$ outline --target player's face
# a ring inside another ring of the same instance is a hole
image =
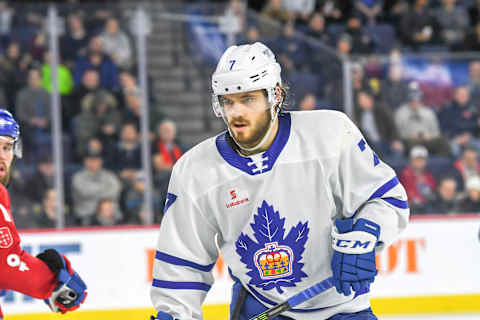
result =
[[[13,161],[14,155],[14,139],[10,137],[4,136],[0,136],[0,183],[6,186],[10,180],[11,170],[11,166]]]
[[[230,130],[236,141],[245,147],[252,147],[259,143],[268,130],[271,119],[271,115],[270,111],[267,107],[267,98],[262,90],[226,95],[219,97],[220,102],[224,110],[224,113]]]

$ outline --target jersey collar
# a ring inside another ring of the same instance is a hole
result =
[[[228,130],[216,138],[216,147],[223,159],[232,166],[250,175],[255,175],[267,172],[272,169],[274,164],[287,142],[290,135],[291,123],[291,117],[289,113],[280,113],[278,117],[279,121],[279,126],[278,131],[273,143],[268,150],[258,155],[254,155],[249,157],[244,157],[240,155],[234,150],[232,148],[227,140]]]

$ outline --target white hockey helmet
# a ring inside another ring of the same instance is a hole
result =
[[[263,89],[267,91],[268,104],[266,108],[270,108],[276,104],[275,91],[275,86],[282,83],[281,78],[281,67],[276,61],[274,54],[269,48],[260,42],[256,43],[229,47],[224,53],[220,59],[216,69],[212,76],[212,91],[213,89],[212,103],[214,111],[217,117],[222,117],[223,113],[223,109],[218,98],[221,95],[230,94],[253,91]]]

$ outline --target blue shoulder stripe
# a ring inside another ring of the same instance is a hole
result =
[[[156,253],[155,258],[158,260],[171,264],[181,266],[185,266],[193,268],[201,271],[208,272],[212,270],[215,264],[216,263],[213,263],[209,265],[201,265],[184,259],[180,258],[161,252],[157,250]]]
[[[168,281],[153,279],[152,286],[159,288],[173,289],[182,290],[199,290],[208,292],[210,290],[211,286],[205,283],[199,282],[186,282]]]
[[[375,198],[379,198],[399,184],[399,181],[397,177],[395,176],[390,180],[380,187],[372,194],[368,200],[371,200]]]
[[[408,201],[400,200],[396,198],[390,197],[386,197],[388,198],[380,198],[383,200],[391,204],[392,205],[401,209],[407,209],[409,208]]]
[[[408,202],[406,201],[391,197],[388,197],[382,198],[383,195],[392,189],[399,184],[399,179],[395,176],[380,187],[373,193],[367,201],[377,198],[380,198],[385,201],[392,205],[401,209],[408,209]]]

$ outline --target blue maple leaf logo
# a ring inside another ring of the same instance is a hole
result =
[[[279,293],[283,293],[282,287],[292,287],[303,278],[308,276],[302,270],[304,264],[300,262],[309,233],[308,222],[303,223],[299,222],[296,226],[292,227],[284,239],[285,231],[284,225],[285,223],[285,218],[280,218],[279,212],[274,210],[273,206],[268,205],[267,201],[263,201],[261,206],[257,210],[257,214],[254,215],[254,223],[250,224],[252,228],[256,242],[242,232],[236,242],[236,252],[241,258],[240,260],[251,270],[247,273],[251,279],[248,283],[264,290],[269,290],[276,288]]]

